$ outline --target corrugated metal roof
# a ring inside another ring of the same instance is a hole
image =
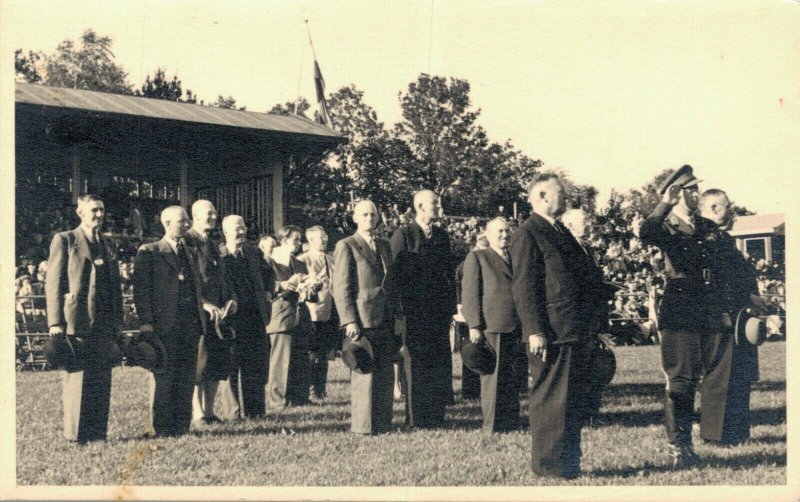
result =
[[[764,234],[774,233],[780,226],[784,224],[784,213],[772,213],[774,214],[742,216],[738,216],[735,220],[730,233],[733,236]]]
[[[343,136],[335,131],[305,118],[294,115],[285,116],[272,114],[224,109],[171,101],[83,90],[64,88],[17,82],[15,96],[16,103],[76,109],[105,113],[112,113],[178,121],[309,135],[341,140]]]

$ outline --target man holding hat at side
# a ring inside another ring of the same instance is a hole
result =
[[[392,363],[399,346],[394,331],[394,303],[392,299],[390,269],[392,261],[391,249],[387,241],[375,237],[374,232],[379,216],[376,206],[370,200],[362,200],[354,207],[353,218],[358,230],[352,235],[338,242],[334,254],[334,278],[332,282],[334,300],[346,337],[342,351],[342,360],[351,368],[351,432],[363,434],[374,434],[387,432],[391,429],[394,375]]]
[[[707,230],[693,215],[698,205],[698,181],[690,165],[684,165],[669,177],[660,189],[663,199],[643,222],[640,229],[640,237],[643,243],[659,247],[665,254],[665,271],[667,278],[660,310],[658,323],[661,339],[661,353],[663,369],[667,378],[664,412],[664,420],[673,468],[692,466],[700,461],[692,447],[692,422],[696,390],[703,371],[703,347],[706,337],[710,336],[710,311],[709,302],[712,276],[704,243]]]
[[[749,410],[751,384],[758,380],[758,346],[747,339],[745,331],[748,307],[755,306],[767,311],[770,305],[766,298],[759,296],[755,269],[736,247],[734,239],[725,231],[732,219],[731,204],[725,192],[716,188],[704,191],[699,200],[700,222],[709,230],[704,241],[708,253],[713,289],[714,320],[718,320],[716,329],[712,331],[706,361],[706,367],[702,382],[702,398],[700,435],[705,440],[727,445],[739,444],[749,438],[750,417]],[[763,328],[763,324],[755,320],[756,329]]]
[[[471,344],[487,343],[495,355],[491,372],[481,374],[481,402],[484,432],[501,432],[517,430],[520,425],[520,405],[517,389],[515,385],[513,365],[521,335],[520,325],[512,295],[512,271],[508,248],[508,244],[511,232],[508,224],[504,218],[498,217],[486,223],[486,236],[491,247],[470,252],[465,261],[461,295]],[[464,363],[471,367],[470,361]]]
[[[118,264],[113,246],[100,232],[105,212],[103,201],[95,195],[84,195],[78,198],[77,213],[81,220],[80,226],[76,229],[56,234],[52,240],[47,268],[46,295],[49,332],[53,337],[47,345],[53,349],[47,353],[64,355],[56,365],[67,369],[63,377],[64,434],[66,439],[82,444],[90,441],[106,439],[109,412],[113,365],[122,361],[122,353],[115,340],[120,333],[123,320],[122,300]]]

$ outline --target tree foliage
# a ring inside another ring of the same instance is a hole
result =
[[[53,86],[100,91],[121,94],[132,94],[132,88],[128,81],[128,73],[114,61],[114,55],[111,49],[113,42],[112,38],[108,36],[99,36],[93,30],[87,29],[77,42],[70,40],[65,40],[60,43],[53,54],[44,56],[46,62],[42,83]]]
[[[16,49],[14,54],[15,58],[15,80],[30,83],[41,83],[42,79],[41,72],[41,65],[44,55],[40,52],[28,51],[27,56],[23,54],[23,49]]]
[[[218,95],[217,100],[209,105],[217,108],[237,110],[242,111],[246,110],[246,107],[237,107],[236,103],[236,99],[231,96],[225,97],[221,95]]]
[[[299,97],[296,101],[292,102],[287,101],[286,103],[274,105],[267,113],[281,115],[292,115],[296,114],[305,118],[309,118],[307,112],[310,108],[310,104],[305,97]]]
[[[176,73],[171,80],[167,79],[165,70],[159,67],[156,70],[152,80],[148,73],[145,81],[140,88],[135,91],[135,95],[150,98],[191,103],[196,103],[197,100],[192,91],[187,89],[186,95],[186,99],[180,99],[183,97],[182,82],[178,78]]]

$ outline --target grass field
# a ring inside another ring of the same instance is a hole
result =
[[[785,343],[773,341],[760,348],[761,380],[753,387],[751,440],[737,447],[725,448],[700,443],[695,430],[696,451],[706,460],[705,466],[676,472],[668,467],[662,422],[663,379],[657,347],[615,347],[619,369],[604,399],[600,425],[583,430],[583,475],[572,481],[536,477],[529,469],[530,435],[526,432],[490,436],[480,432],[481,415],[479,402],[460,400],[460,376],[456,375],[457,404],[449,408],[446,429],[421,431],[400,430],[402,405],[395,402],[395,432],[380,436],[366,437],[349,433],[349,375],[339,360],[332,365],[329,375],[329,397],[326,403],[268,413],[267,419],[215,426],[207,431],[175,439],[140,440],[147,419],[146,372],[138,368],[115,368],[108,442],[76,447],[61,439],[60,372],[29,372],[17,374],[17,481],[19,485],[289,485],[312,486],[351,485],[361,486],[548,485],[721,485],[786,483],[786,442]]]

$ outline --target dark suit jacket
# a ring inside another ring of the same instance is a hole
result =
[[[469,327],[492,333],[511,333],[519,326],[519,322],[512,294],[512,269],[493,249],[471,250],[464,263],[464,273],[462,281],[462,296],[463,313]]]
[[[344,326],[356,321],[363,328],[378,328],[394,318],[394,293],[390,271],[392,259],[389,243],[383,239],[378,238],[374,240],[378,253],[374,253],[362,236],[355,234],[338,242],[334,252],[333,297],[340,320],[340,325]]]
[[[160,241],[142,245],[139,249],[135,260],[132,280],[133,286],[134,300],[140,324],[152,324],[156,335],[166,334],[173,330],[178,305],[179,281],[178,275],[180,268],[179,259],[165,239],[164,237]],[[197,268],[193,247],[184,246],[190,265],[196,294],[198,313],[202,326],[202,334],[207,334],[206,315],[202,308],[201,279]]]
[[[268,328],[268,333],[281,333],[289,331],[299,325],[301,315],[299,301],[299,293],[290,291],[284,291],[276,293],[276,299],[272,301],[271,312],[271,316]],[[299,260],[293,255],[290,259],[290,265],[288,266],[279,263],[272,259],[270,261],[273,271],[276,284],[289,279],[294,273],[308,274],[307,268],[303,262]]]
[[[195,229],[190,229],[185,238],[185,243],[193,248],[197,259],[196,263],[201,282],[201,290],[203,299],[222,309],[228,300],[235,299],[234,291],[230,290],[226,282],[224,268],[218,247],[209,239],[203,240]]]
[[[451,253],[449,237],[445,230],[435,226],[432,229],[432,235],[428,243],[423,232],[417,222],[413,221],[409,224],[399,227],[391,237],[391,247],[397,278],[398,291],[400,295],[401,306],[405,314],[448,317],[456,312],[456,288],[454,282],[454,260]]]
[[[597,333],[600,304],[598,296],[608,294],[608,290],[602,282],[602,273],[569,232],[559,232],[542,216],[534,213],[512,235],[510,249],[513,272],[512,290],[517,312],[520,319],[524,339],[531,335],[542,334],[552,343],[567,343],[576,341],[585,336]]]
[[[47,309],[48,326],[65,325],[67,334],[78,334],[90,332],[96,321],[95,302],[96,289],[95,276],[88,239],[82,229],[78,228],[73,230],[61,232],[55,235],[51,244],[45,286]],[[120,330],[123,323],[122,298],[118,263],[114,248],[108,240],[101,235],[102,242],[105,247],[108,271],[113,309],[113,319],[102,319],[104,326]]]
[[[264,286],[261,267],[262,257],[260,251],[245,245],[242,250],[247,262],[247,267],[252,281],[252,285],[255,290],[256,302],[265,327],[270,322],[271,314],[271,306],[268,301],[271,300],[271,294]],[[219,249],[219,254],[221,260],[230,254],[228,249],[224,244],[220,244]],[[226,283],[233,284],[235,280],[231,273],[230,268],[224,268],[226,276]]]

